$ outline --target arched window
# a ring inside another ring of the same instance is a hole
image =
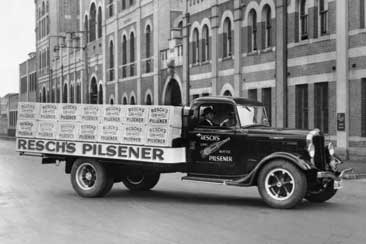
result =
[[[130,62],[133,63],[135,62],[135,36],[133,32],[131,32],[130,37]],[[130,67],[130,75],[133,76],[135,75],[135,64],[131,64]]]
[[[68,87],[66,83],[65,82],[63,92],[63,96],[62,103],[67,103],[68,101]]]
[[[114,99],[112,98],[110,98],[110,105],[114,105]]]
[[[74,86],[72,85],[70,85],[70,103],[74,103]]]
[[[205,25],[203,26],[202,35],[202,60],[203,62],[209,60],[209,30],[207,25]]]
[[[81,102],[81,87],[80,83],[77,83],[76,90],[76,103],[80,104]]]
[[[131,32],[130,37],[130,62],[134,62],[135,60],[135,36],[133,32]]]
[[[131,96],[130,100],[130,104],[133,105],[135,105],[135,97],[133,96]]]
[[[46,103],[46,91],[45,87],[43,87],[42,92],[42,102],[45,103]]]
[[[257,14],[255,10],[253,8],[249,13],[249,38],[248,43],[249,47],[249,51],[252,52],[257,50]]]
[[[55,101],[55,91],[54,87],[51,91],[51,102],[54,103]]]
[[[126,0],[122,0],[122,10],[125,10],[126,8]]]
[[[102,84],[99,85],[98,98],[98,102],[99,104],[103,104],[103,88]]]
[[[85,15],[84,24],[84,29],[85,33],[88,33],[89,29],[89,22],[88,17],[89,16]],[[89,42],[89,36],[88,34],[84,35],[86,36],[86,40],[84,41]]]
[[[122,103],[123,105],[127,105],[128,104],[127,97],[123,97],[123,102]]]
[[[262,12],[264,27],[264,35],[263,44],[264,42],[263,48],[267,48],[272,46],[272,37],[271,33],[272,29],[271,20],[271,9],[269,5],[267,3],[263,9],[263,14]]]
[[[100,6],[98,9],[98,31],[97,29],[98,33],[98,38],[101,38],[102,36],[102,9]]]
[[[45,2],[42,2],[42,16],[45,15],[46,11],[45,4]]]
[[[195,28],[193,32],[192,53],[192,59],[193,57],[192,63],[195,64],[199,62],[199,33],[197,28]]]
[[[152,99],[150,94],[147,94],[145,102],[146,105],[152,105]]]
[[[226,90],[223,95],[224,96],[230,96],[231,98],[232,94],[229,90]]]
[[[300,36],[301,40],[309,39],[308,38],[308,16],[307,1],[305,0],[299,0],[299,10],[300,26],[299,24],[300,30]]]
[[[223,57],[228,57],[232,56],[232,25],[231,21],[229,17],[227,17],[224,21],[223,40]]]
[[[109,0],[108,7],[109,18],[110,16],[111,18],[114,14],[114,1],[113,0]]]
[[[127,66],[126,68],[127,60],[127,39],[126,35],[123,35],[122,42],[122,66],[123,64],[122,69],[122,76],[123,78],[127,77]]]
[[[90,16],[89,29],[90,27],[89,34],[89,39],[91,42],[95,40],[96,38],[96,8],[95,3],[92,3],[91,7],[90,8]]]
[[[146,28],[145,38],[146,40],[146,56],[148,59],[151,55],[151,29],[150,25],[147,25]]]
[[[112,81],[114,80],[114,46],[113,41],[110,41],[109,46],[109,73],[108,71],[109,75],[109,79],[107,80]]]
[[[328,30],[328,0],[319,0],[319,5],[320,27],[320,31],[321,35],[323,35],[327,34]],[[364,9],[363,10],[364,12]]]
[[[56,91],[56,102],[59,103],[60,103],[60,92],[61,94],[60,88],[61,87],[57,86]]]

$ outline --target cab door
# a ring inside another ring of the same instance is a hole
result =
[[[243,139],[241,134],[238,131],[237,123],[233,123],[229,125],[220,124],[227,119],[227,113],[235,113],[233,105],[222,103],[214,104],[210,104],[202,104],[196,109],[199,111],[197,123],[189,132],[189,142],[190,166],[189,175],[202,175],[216,177],[233,177],[242,174],[243,170],[242,159],[242,153],[240,145]],[[204,119],[202,116],[202,112],[207,106],[211,106],[215,112],[215,115],[213,121],[213,126],[202,125],[200,122]],[[235,115],[233,120],[237,121]]]

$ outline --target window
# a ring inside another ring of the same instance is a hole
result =
[[[228,90],[226,90],[223,94],[223,96],[227,96],[232,97],[232,93]]]
[[[193,64],[197,64],[199,61],[199,33],[197,28],[195,28],[193,32],[192,49],[192,62]]]
[[[322,132],[327,133],[329,132],[328,128],[329,123],[328,116],[328,84],[329,83],[325,82],[323,83],[319,83],[315,84],[314,89],[314,119],[314,123],[315,127],[321,130]]]
[[[267,115],[269,122],[270,123],[271,123],[272,113],[272,97],[271,88],[263,88],[262,91],[262,101],[266,109]]]
[[[257,89],[252,89],[248,90],[248,98],[251,100],[256,100],[258,99],[257,94]]]
[[[121,6],[122,4],[122,10],[125,10],[126,8],[126,0],[122,0]]]
[[[68,88],[67,84],[64,84],[63,94],[63,98],[62,102],[65,103],[69,102],[68,101]]]
[[[81,86],[79,82],[76,87],[76,103],[80,104],[81,102]]]
[[[99,7],[98,12],[98,38],[101,38],[102,36],[102,9],[103,8]]]
[[[306,0],[300,0],[300,7],[299,11],[300,17],[300,34],[301,40],[302,40],[308,39],[308,12]]]
[[[272,46],[272,37],[271,33],[272,29],[271,20],[272,20],[271,15],[271,9],[269,5],[265,5],[263,12],[264,22],[264,48],[268,48]]]
[[[130,100],[130,104],[133,105],[135,105],[135,97],[133,96],[131,96]]]
[[[146,97],[146,99],[145,104],[148,105],[152,105],[152,99],[150,94],[149,93]]]
[[[361,82],[361,135],[362,137],[366,137],[366,78],[363,78]]]
[[[21,85],[20,83],[21,87],[20,88],[21,94],[23,94],[27,93],[28,88],[27,83],[27,77],[23,77],[22,79],[21,77],[21,83],[20,81]]]
[[[114,79],[114,46],[113,41],[110,41],[109,48],[109,70],[108,75],[109,81],[113,81]]]
[[[135,74],[135,64],[133,64],[135,61],[135,36],[133,32],[130,35],[130,61],[132,64],[130,66],[130,72],[131,76],[134,76]]]
[[[199,108],[199,114],[194,115],[199,127],[222,127],[222,129],[228,128],[236,126],[237,122],[235,116],[235,110],[232,104],[224,103],[208,103],[206,104],[202,104]],[[206,116],[209,112],[206,111],[211,111],[214,113],[210,116]]]
[[[129,0],[129,6],[133,6],[134,4],[134,0]]]
[[[47,102],[46,97],[46,91],[45,87],[43,87],[42,92],[42,102],[45,103]]]
[[[360,28],[365,28],[365,12],[366,8],[365,4],[365,0],[360,0]]]
[[[127,77],[127,70],[125,65],[127,64],[127,37],[124,35],[122,39],[123,39],[122,42],[122,66],[123,64],[122,69],[122,76],[123,78]]]
[[[252,52],[257,50],[257,14],[255,10],[253,9],[252,9],[249,14],[249,33],[250,33],[248,42],[249,46],[249,51]]]
[[[146,42],[146,56],[148,59],[151,55],[151,29],[150,25],[147,25],[146,28],[145,36]]]
[[[296,128],[301,129],[308,129],[308,85],[297,85],[295,89],[296,91]]]
[[[72,85],[70,85],[70,103],[74,103],[74,86]]]
[[[209,30],[207,25],[205,25],[203,26],[202,35],[202,61],[204,62],[208,60],[209,60]]]
[[[90,8],[90,16],[89,29],[90,27],[89,34],[89,41],[93,42],[96,38],[96,7],[94,3],[93,2]]]
[[[224,50],[223,54],[223,58],[232,56],[232,31],[231,22],[230,18],[227,17],[224,22],[223,42],[223,50]]]
[[[327,0],[319,0],[319,7],[320,23],[320,27],[321,35],[323,35],[327,34],[328,30],[328,6]]]
[[[123,97],[123,102],[122,103],[123,105],[127,105],[128,104],[127,97]]]
[[[98,104],[103,104],[103,89],[102,84],[99,85],[98,98]]]
[[[84,29],[87,34],[89,31],[89,26],[88,17],[86,14],[84,22]],[[89,36],[88,34],[84,35],[86,36],[86,42],[89,42]]]
[[[114,105],[114,99],[112,98],[110,98],[110,105]]]
[[[114,13],[114,1],[113,0],[109,0],[108,7],[108,9],[109,17],[113,17]]]

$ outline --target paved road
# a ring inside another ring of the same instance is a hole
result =
[[[63,167],[56,167],[52,165],[42,166],[39,158],[20,157],[14,152],[15,142],[0,140],[0,244],[17,243],[155,243],[160,244],[169,243],[282,243],[331,243],[363,243],[366,239],[366,181],[346,181],[344,189],[329,202],[324,204],[311,204],[304,201],[299,208],[292,210],[276,210],[268,208],[261,200],[255,188],[234,188],[207,184],[185,183],[180,182],[181,174],[164,175],[154,191],[146,193],[132,194],[119,184],[115,185],[112,191],[107,197],[100,199],[83,199],[77,196],[72,189],[68,176],[64,174]]]

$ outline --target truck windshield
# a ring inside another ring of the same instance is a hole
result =
[[[268,119],[267,117],[265,108],[262,106],[256,106],[238,105],[237,108],[241,127],[247,127],[259,125],[269,126]]]

